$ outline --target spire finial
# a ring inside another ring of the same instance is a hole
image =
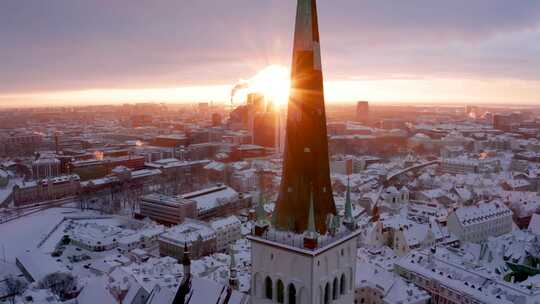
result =
[[[236,264],[234,252],[233,251],[232,246],[233,245],[229,246],[229,253],[231,258],[230,260],[230,264],[229,268],[232,269],[236,269]]]
[[[190,253],[189,248],[187,244],[187,242],[184,243],[184,248],[182,260],[182,265],[187,266],[189,266],[191,264],[190,257]]]
[[[239,284],[239,282],[237,278],[237,274],[236,263],[234,253],[231,245],[229,248],[230,260],[229,273],[230,271],[229,282],[229,286],[231,289],[238,290]]]
[[[350,180],[348,176],[347,181],[346,199],[345,206],[345,221],[350,222],[353,220],[352,209],[352,205],[350,189]]]
[[[313,205],[314,199],[313,194],[313,190],[311,190],[310,201],[310,205],[308,219],[308,227],[307,231],[310,236],[315,236],[317,232],[316,229],[315,224],[315,220],[314,203]]]
[[[256,209],[256,216],[257,222],[262,223],[267,220],[267,215],[265,210],[264,209],[265,201],[264,203],[264,199],[261,195],[261,198],[258,203]]]

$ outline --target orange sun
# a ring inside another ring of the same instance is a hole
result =
[[[249,87],[248,92],[256,92],[264,94],[268,102],[271,102],[277,105],[285,105],[287,102],[289,97],[290,83],[290,76],[289,69],[283,66],[277,65],[270,65],[261,70],[253,77],[247,80]]]

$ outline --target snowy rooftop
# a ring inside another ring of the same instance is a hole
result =
[[[185,199],[189,199],[194,200],[197,204],[197,209],[200,211],[209,210],[217,207],[220,202],[225,201],[229,201],[237,198],[238,194],[235,190],[227,186],[219,185],[218,186],[205,189],[189,193],[184,194],[181,196]]]
[[[467,207],[463,207],[456,210],[455,213],[462,226],[472,225],[484,222],[494,220],[492,219],[500,218],[512,215],[512,211],[502,203],[494,202],[489,203],[480,203],[474,206]]]
[[[540,290],[538,287],[530,289],[523,285],[510,283],[503,280],[496,274],[488,271],[482,266],[471,260],[459,256],[468,257],[464,253],[454,254],[449,250],[437,248],[437,253],[433,254],[428,250],[420,251],[413,251],[396,263],[396,267],[403,268],[416,273],[427,279],[435,280],[447,287],[455,290],[474,298],[483,303],[493,303],[508,304],[512,303],[529,304],[537,303],[540,298]]]
[[[174,196],[170,196],[158,193],[152,193],[141,197],[141,201],[146,201],[156,203],[165,204],[163,205],[180,206],[185,204],[189,201],[180,196],[181,195]]]
[[[236,225],[240,226],[241,222],[235,215],[224,218],[215,220],[210,223],[210,225],[214,230],[218,230],[228,226]]]
[[[304,247],[304,235],[286,231],[278,230],[272,227],[271,227],[261,236],[249,235],[248,239],[252,241],[262,242],[280,247],[286,249],[294,251],[307,255],[315,256],[329,248],[359,235],[361,231],[357,230],[351,231],[342,225],[339,230],[333,235],[328,233],[324,235],[318,235],[317,242],[317,246],[313,251]]]
[[[199,222],[186,220],[183,224],[172,227],[168,229],[165,233],[161,235],[160,239],[183,246],[186,243],[190,244],[195,241],[200,237],[204,240],[215,238],[215,233],[213,229],[204,224]]]
[[[37,282],[41,281],[44,277],[52,273],[59,272],[68,271],[65,269],[53,259],[52,260],[51,256],[37,251],[31,252],[26,252],[17,256],[18,261],[24,268],[33,279]]]

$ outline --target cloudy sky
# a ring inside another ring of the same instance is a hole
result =
[[[0,5],[0,105],[38,105],[58,102],[71,104],[140,101],[147,99],[161,99],[154,101],[226,100],[231,87],[240,79],[249,78],[268,65],[289,65],[293,33],[296,0],[289,0],[1,0]],[[451,1],[417,0],[318,0],[327,98],[331,101],[352,101],[358,99],[377,101],[398,101],[540,103],[540,0],[455,0]]]

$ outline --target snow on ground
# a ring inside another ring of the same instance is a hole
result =
[[[83,213],[79,210],[71,208],[52,208],[23,217],[6,223],[0,224],[0,248],[3,255],[5,251],[6,258],[8,262],[14,262],[17,255],[27,250],[31,250],[36,249],[38,245],[53,229],[65,216],[84,215],[96,215],[95,211],[87,211]],[[48,244],[44,249],[51,248]]]

